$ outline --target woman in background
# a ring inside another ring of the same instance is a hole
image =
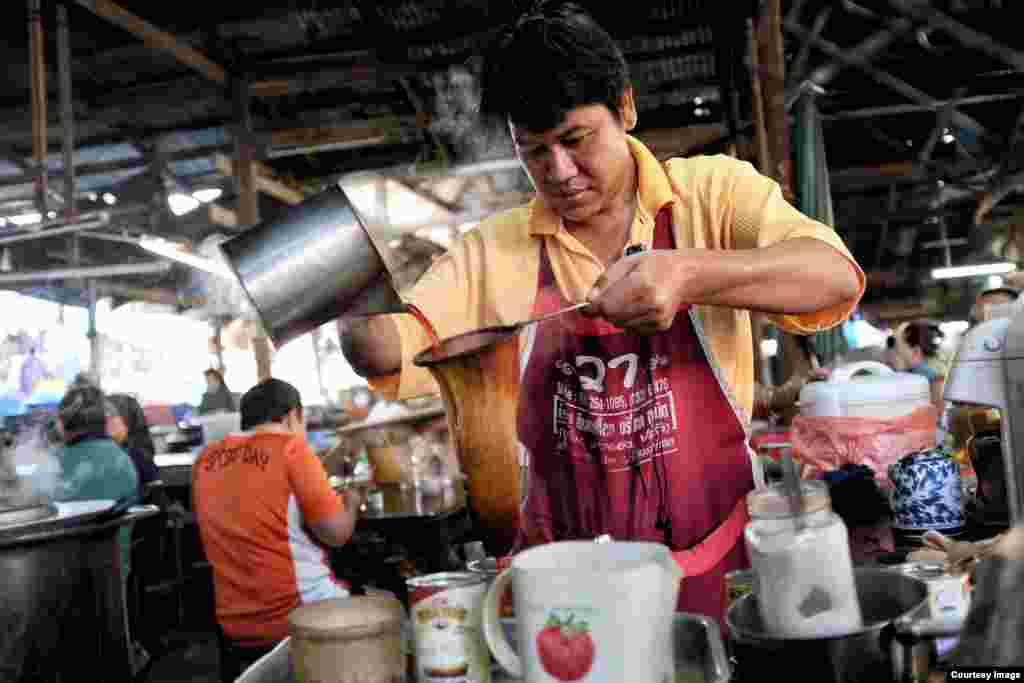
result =
[[[125,450],[131,458],[139,475],[140,494],[143,494],[150,483],[159,480],[159,472],[154,460],[155,448],[142,407],[134,397],[124,394],[114,394],[107,397],[115,409],[115,414],[109,417],[107,423],[108,432],[113,440]]]
[[[938,325],[933,322],[925,320],[917,320],[901,324],[897,329],[895,335],[895,351],[900,367],[896,369],[924,376],[929,380],[933,402],[941,413],[943,406],[943,391],[946,374],[946,361],[940,353],[940,345],[944,335]]]
[[[203,396],[197,412],[201,415],[217,412],[236,412],[237,410],[234,398],[227,386],[221,373],[214,369],[207,369],[204,374],[207,384],[207,390]]]

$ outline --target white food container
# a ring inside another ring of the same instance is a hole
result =
[[[903,372],[895,372],[886,365],[872,361],[863,361],[835,369],[827,381],[808,382],[801,390],[799,400],[800,414],[806,416],[841,417],[855,417],[885,419],[897,418],[910,414],[919,408],[931,405],[930,384],[924,376]]]

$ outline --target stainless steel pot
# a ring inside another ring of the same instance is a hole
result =
[[[855,570],[855,579],[865,627],[856,633],[840,637],[799,639],[778,637],[765,631],[758,609],[756,594],[747,594],[732,604],[726,616],[730,644],[736,663],[736,680],[761,680],[766,672],[777,671],[780,661],[799,671],[801,679],[838,683],[902,681],[914,655],[903,651],[919,642],[914,633],[914,616],[927,606],[928,586],[923,581],[885,569],[861,568]]]
[[[53,514],[28,517],[17,515],[22,521],[13,524],[11,515],[0,528],[0,574],[3,578],[3,598],[0,602],[0,681],[7,683],[33,683],[38,681],[96,683],[130,680],[132,675],[124,611],[124,600],[117,534],[124,525],[159,512],[155,507],[130,508],[114,501],[83,501],[56,504]]]
[[[382,256],[352,204],[339,185],[285,211],[279,219],[263,223],[219,245],[242,288],[260,317],[264,328],[277,349],[295,338],[341,316],[359,316],[406,311],[396,292]]]

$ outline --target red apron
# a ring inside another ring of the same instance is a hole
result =
[[[521,363],[522,377],[518,422],[524,469],[523,512],[518,547],[568,539],[588,539],[607,533],[615,539],[667,543],[684,569],[678,610],[704,614],[721,622],[724,604],[723,575],[728,571],[749,566],[741,539],[746,519],[745,495],[754,488],[751,464],[744,428],[714,373],[687,307],[680,310],[670,330],[650,336],[629,334],[602,319],[593,319],[574,313],[527,328]],[[533,316],[542,315],[568,305],[558,288],[545,247],[541,245],[541,264]],[[656,218],[654,249],[674,249],[670,211],[663,209]]]

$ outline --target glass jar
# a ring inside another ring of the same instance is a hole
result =
[[[862,629],[862,618],[856,590],[846,525],[833,511],[826,484],[819,481],[802,481],[804,508],[802,514],[794,514],[781,483],[749,493],[747,500],[750,520],[745,530],[745,541],[753,568],[757,575],[756,591],[759,610],[766,631],[780,637],[803,638],[845,635]]]

